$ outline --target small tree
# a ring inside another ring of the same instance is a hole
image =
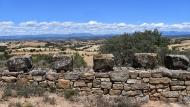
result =
[[[86,62],[84,61],[83,57],[78,54],[80,53],[75,53],[73,57],[73,67],[76,68],[85,67],[86,66]]]
[[[133,54],[136,53],[144,53],[142,52],[151,53],[158,53],[161,59],[158,61],[160,61],[160,64],[162,64],[162,61],[160,60],[164,58],[163,57],[169,50],[167,46],[170,44],[170,40],[164,37],[163,38],[160,32],[159,34],[159,31],[155,29],[156,30],[150,31],[152,30],[146,30],[143,32],[137,32],[130,34],[125,33],[125,34],[108,39],[104,41],[104,45],[100,47],[100,51],[103,53],[112,53],[115,57],[114,56],[117,65],[125,66],[126,65],[130,66],[133,62]],[[161,53],[161,57],[160,55]]]

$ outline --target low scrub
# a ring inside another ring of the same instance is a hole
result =
[[[21,102],[17,102],[15,103],[9,103],[8,107],[34,107],[30,102],[20,103]]]
[[[65,99],[72,100],[73,97],[78,95],[78,90],[70,89],[66,89],[68,90],[64,90],[64,97]]]
[[[55,105],[56,104],[56,100],[55,97],[50,96],[46,95],[44,95],[43,100],[43,102],[48,103],[52,105]]]
[[[42,96],[44,94],[45,90],[45,89],[39,86],[34,85],[30,84],[32,85],[22,85],[16,84],[10,83],[12,84],[7,84],[5,87],[3,92],[4,92],[3,96],[5,97],[10,96],[14,97],[19,96],[27,97],[34,96]]]
[[[85,107],[140,107],[140,104],[135,100],[129,99],[131,98],[126,97],[122,96],[124,97],[117,96],[119,97],[113,96],[105,96],[99,95],[101,96],[90,96],[83,100],[85,101],[82,101],[86,103],[84,103]]]

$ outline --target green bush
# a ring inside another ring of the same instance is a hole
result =
[[[77,96],[78,95],[78,91],[73,89],[68,89],[64,90],[64,98],[69,99],[67,100],[72,100],[73,95],[74,96]]]
[[[4,88],[3,93],[3,97],[10,96],[12,96],[12,89],[8,86]]]
[[[162,64],[162,60],[161,60],[166,53],[168,53],[169,50],[167,46],[170,44],[170,40],[168,38],[162,37],[161,32],[160,34],[158,30],[150,31],[147,30],[143,32],[136,32],[132,34],[126,34],[126,33],[122,35],[114,37],[110,39],[105,40],[104,45],[100,47],[100,51],[103,53],[111,53],[115,56],[115,60],[117,65],[126,65],[130,66],[133,62],[133,57],[134,53],[157,53],[162,56],[160,56],[160,64]]]
[[[34,55],[33,57],[32,55],[32,60],[34,65],[38,67],[38,66],[42,68],[45,67],[43,68],[51,67],[52,57],[49,55]]]
[[[73,67],[76,68],[85,67],[86,66],[86,62],[84,61],[83,57],[78,54],[79,53],[75,53],[73,57]]]

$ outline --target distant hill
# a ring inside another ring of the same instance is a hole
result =
[[[179,37],[190,37],[190,32],[186,32],[172,31],[164,31],[160,32],[163,33],[161,34],[167,37],[176,37],[174,38]]]
[[[116,34],[99,34],[83,33],[73,33],[69,34],[49,34],[33,35],[20,35],[4,36],[0,36],[0,41],[4,41],[17,40],[48,40],[46,41],[53,40],[72,40],[70,39],[82,40],[99,39],[104,39],[112,37],[118,35]],[[190,32],[186,32],[170,31],[163,31],[161,32],[163,36],[171,38],[176,38],[180,37],[178,38],[185,37],[190,37]]]
[[[81,40],[96,39],[102,39],[109,38],[115,35],[113,34],[98,35],[87,33],[74,33],[70,34],[49,34],[33,35],[22,35],[6,36],[0,36],[0,41],[18,40],[48,40],[46,41],[51,40],[67,40],[76,39]]]

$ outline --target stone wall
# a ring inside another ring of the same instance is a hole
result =
[[[110,72],[102,73],[87,71],[82,72],[76,71],[64,73],[48,72],[45,71],[37,72],[22,73],[16,72],[0,72],[0,78],[1,84],[11,83],[26,84],[37,84],[45,88],[49,89],[54,88],[57,90],[72,89],[78,89],[81,95],[100,94],[100,95],[104,94],[133,97],[148,98],[151,100],[175,101],[181,101],[185,98],[190,96],[190,72],[179,70],[169,70],[165,68],[161,67],[153,70],[146,70],[138,69],[140,70],[132,69],[128,68],[115,70]]]

